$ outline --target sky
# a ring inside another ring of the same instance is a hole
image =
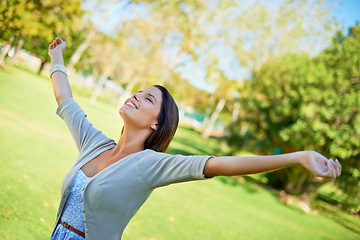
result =
[[[356,25],[356,21],[360,21],[360,0],[342,0],[341,3],[340,9],[337,11],[335,11],[337,20],[341,23],[343,24],[343,30],[344,34],[347,34],[348,32],[349,27]]]

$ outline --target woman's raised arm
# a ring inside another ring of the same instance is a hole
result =
[[[270,171],[297,165],[301,165],[317,176],[328,178],[335,178],[341,175],[341,165],[338,160],[327,159],[322,155],[314,151],[302,151],[286,154],[266,156],[252,156],[246,157],[240,156],[227,156],[211,158],[208,160],[204,168],[204,173],[205,177],[224,176],[231,176],[251,174]]]
[[[52,80],[53,88],[56,100],[59,106],[63,100],[72,97],[72,93],[68,78],[66,74],[60,71],[55,71],[51,76]],[[58,37],[50,44],[48,53],[51,59],[51,66],[58,65],[64,66],[64,62],[62,53],[66,48],[66,42],[65,42]]]

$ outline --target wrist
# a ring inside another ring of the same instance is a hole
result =
[[[298,151],[300,152],[295,152],[298,154],[297,159],[298,164],[304,166],[305,166],[308,158],[309,152],[310,151]]]
[[[51,78],[53,73],[56,72],[61,72],[65,74],[67,76],[68,76],[66,67],[64,65],[54,64],[56,65],[52,65],[50,68],[49,73],[50,78]]]
[[[60,65],[64,65],[64,62],[62,54],[60,51],[56,51],[54,52],[53,52],[50,54],[51,62],[52,65],[58,64]]]

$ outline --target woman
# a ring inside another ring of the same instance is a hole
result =
[[[341,164],[336,160],[328,159],[313,150],[273,156],[233,157],[193,156],[170,155],[164,153],[175,133],[178,123],[178,109],[173,99],[166,89],[158,85],[147,88],[132,95],[119,110],[124,123],[123,131],[118,143],[107,137],[100,131],[94,128],[87,119],[85,113],[72,97],[72,93],[67,77],[62,54],[67,44],[58,37],[49,45],[49,54],[51,58],[52,66],[50,70],[56,100],[58,104],[57,114],[65,121],[77,145],[79,152],[79,156],[75,164],[65,177],[62,188],[62,195],[52,239],[88,239],[121,239],[123,231],[130,220],[155,188],[173,183],[209,178],[221,175],[228,176],[258,173],[296,165],[302,165],[315,175],[327,178],[335,178],[339,176],[341,171]]]

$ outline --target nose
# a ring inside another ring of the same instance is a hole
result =
[[[134,99],[139,102],[140,97],[139,94],[141,93],[136,92],[138,93],[134,93],[133,96]]]

